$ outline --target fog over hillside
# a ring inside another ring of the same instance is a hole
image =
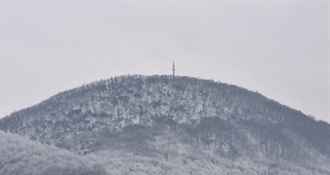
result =
[[[170,74],[172,61],[177,64],[177,74],[185,76],[197,77],[230,83],[258,92],[268,97],[318,119],[330,123],[329,105],[329,26],[329,10],[327,0],[235,0],[231,1],[221,0],[200,1],[196,0],[123,0],[101,0],[97,1],[77,0],[3,0],[1,6],[1,86],[0,119],[15,111],[31,106],[59,92],[80,86],[81,84],[125,74],[141,74],[145,75]]]

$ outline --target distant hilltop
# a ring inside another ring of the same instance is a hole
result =
[[[229,165],[222,168],[225,173],[230,171],[230,167],[240,169],[236,174],[260,174],[264,173],[295,174],[307,173],[324,174],[330,174],[329,164],[330,156],[330,125],[324,122],[315,120],[298,111],[267,98],[260,94],[234,85],[189,77],[175,76],[173,62],[173,76],[164,75],[146,76],[137,75],[116,77],[91,83],[83,86],[60,93],[34,106],[16,112],[0,120],[0,129],[14,133],[45,144],[50,144],[80,154],[95,154],[101,151],[123,151],[131,156],[139,156],[144,158],[153,159],[158,163],[163,162],[164,166],[158,170],[167,167],[169,163],[177,164],[183,167],[182,174],[189,170],[195,160],[205,165],[204,169],[200,166],[199,174],[208,172],[206,167]],[[248,166],[237,167],[238,162],[259,166],[259,168],[252,168]],[[178,173],[176,168],[172,167],[171,173]]]

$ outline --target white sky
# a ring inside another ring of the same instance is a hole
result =
[[[132,74],[152,75],[157,74],[171,74],[172,61],[175,61],[178,75],[197,77],[233,84],[258,92],[285,105],[289,106],[315,118],[330,122],[329,111],[329,3],[325,1],[310,1],[298,2],[282,1],[278,2],[270,1],[236,1],[232,2],[218,1],[201,2],[187,1],[161,1],[157,2],[145,1],[108,2],[76,1],[72,2],[66,1],[15,1],[3,0],[1,4],[1,33],[2,50],[1,63],[1,118],[16,110],[28,107],[58,93],[93,81],[121,75]]]

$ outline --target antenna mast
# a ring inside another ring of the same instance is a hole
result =
[[[175,76],[175,63],[173,62],[172,70],[173,72],[173,79]]]

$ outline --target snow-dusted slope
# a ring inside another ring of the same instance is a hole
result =
[[[200,79],[185,77],[155,76],[122,76],[92,83],[75,89],[60,93],[37,105],[14,113],[0,120],[0,129],[13,132],[44,143],[51,144],[82,154],[99,152],[112,150],[112,153],[123,152],[132,157],[163,162],[167,165],[177,165],[190,159],[184,159],[198,153],[198,164],[222,169],[224,160],[229,162],[227,168],[245,163],[265,168],[260,173],[267,172],[278,168],[284,171],[282,164],[300,167],[302,170],[329,173],[330,145],[330,124],[316,121],[297,111],[284,106],[261,95],[236,86]],[[292,173],[297,175],[299,168],[291,168]],[[189,171],[187,167],[181,171]],[[245,169],[246,172],[253,169]],[[193,167],[198,165],[189,164]]]
[[[88,156],[80,156],[66,150],[60,149],[53,146],[43,145],[38,142],[34,142],[25,138],[20,137],[20,136],[0,131],[0,174],[3,175],[71,175],[79,174],[101,175],[106,175],[105,171],[97,161],[98,160],[96,157]]]

